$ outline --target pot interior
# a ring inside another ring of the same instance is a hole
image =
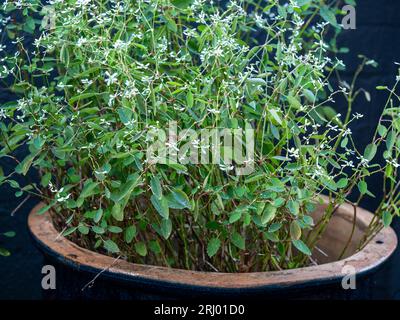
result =
[[[313,259],[319,264],[323,264],[337,261],[339,258],[344,259],[356,253],[363,238],[369,222],[357,216],[355,224],[354,221],[355,215],[360,210],[349,205],[342,205],[335,212],[329,222],[326,229],[322,235],[321,239],[317,242],[316,247],[313,252]],[[320,205],[312,215],[316,225],[323,217],[327,206],[326,204]],[[347,244],[348,246],[343,256],[342,253]]]

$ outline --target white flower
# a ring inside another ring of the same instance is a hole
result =
[[[398,163],[393,159],[391,160],[386,160],[387,163],[393,165],[393,167],[397,169],[398,168],[400,167],[400,164]]]
[[[85,38],[81,37],[78,39],[76,46],[77,44],[77,47],[81,47],[89,41]]]
[[[254,17],[255,19],[256,24],[260,27],[261,27],[265,24],[266,20],[262,17],[263,16],[256,13]]]
[[[139,92],[135,85],[135,83],[134,81],[126,80],[125,83],[126,88],[123,94],[124,97],[128,99],[132,98],[139,94]]]
[[[354,115],[353,113],[353,117],[356,119],[360,119],[364,117],[364,115],[359,113],[355,113]]]
[[[113,47],[118,50],[126,50],[129,46],[130,43],[129,42],[125,42],[121,40],[118,39],[114,44]]]
[[[353,161],[344,161],[344,165],[342,166],[343,168],[348,167],[353,168],[354,166],[354,165]]]
[[[116,73],[114,73],[110,75],[110,74],[107,70],[105,73],[106,78],[105,81],[108,87],[109,86],[110,86],[118,81],[117,76],[119,75]]]
[[[221,47],[218,47],[214,49],[213,54],[215,57],[221,57],[223,55],[223,51]]]
[[[175,151],[179,152],[179,148],[177,146],[176,142],[172,141],[173,142],[167,142],[165,143],[168,148],[170,148]]]
[[[59,192],[58,194],[57,192],[56,198],[57,202],[64,202],[70,198],[71,194],[67,194],[66,196],[60,196]]]
[[[196,37],[197,35],[197,33],[195,29],[191,28],[187,28],[183,31],[184,35],[186,35],[188,37]]]
[[[78,7],[85,7],[92,1],[90,0],[77,0],[76,5]]]
[[[368,164],[370,161],[362,156],[356,158],[360,160],[360,165],[364,166],[364,167],[368,166]]]
[[[116,98],[116,96],[117,98],[119,94],[117,93],[115,94],[113,94],[109,96],[108,106],[109,105],[111,107],[113,105]]]
[[[4,109],[0,109],[0,120],[4,118],[5,119],[7,117],[6,113]]]
[[[227,172],[231,171],[235,168],[234,167],[233,165],[229,165],[221,164],[219,165],[220,169],[221,170]]]
[[[287,150],[290,157],[292,157],[296,159],[300,158],[299,157],[299,150],[295,148],[292,148]]]
[[[213,108],[208,108],[207,111],[212,114],[219,114],[220,112],[220,111]]]
[[[199,139],[195,139],[190,143],[196,148],[200,148],[200,140]]]
[[[308,175],[312,177],[314,179],[315,177],[324,176],[325,176],[325,173],[322,167],[317,163],[315,167],[315,169],[313,173],[310,172],[305,174]]]
[[[61,82],[57,84],[57,88],[61,89],[62,90],[66,88],[72,87],[72,85],[67,85]]]
[[[83,84],[89,86],[94,83],[92,82],[94,81],[87,79],[82,79],[81,82]]]
[[[343,133],[343,137],[345,137],[352,134],[352,132],[350,128],[347,128]]]
[[[49,188],[52,193],[54,193],[58,192],[57,188],[51,183],[51,180],[48,185]]]
[[[329,129],[335,132],[339,131],[338,130],[338,126],[337,125],[333,126],[332,125],[328,123],[327,126]]]

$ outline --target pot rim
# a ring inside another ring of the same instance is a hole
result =
[[[345,266],[349,265],[354,267],[358,276],[365,275],[372,272],[386,261],[392,254],[397,246],[397,237],[393,229],[389,227],[381,230],[362,250],[347,258],[330,263],[294,269],[276,271],[241,273],[227,273],[195,271],[148,265],[137,264],[114,258],[82,248],[59,234],[54,226],[49,211],[41,215],[36,214],[45,204],[41,202],[31,210],[28,219],[28,226],[31,234],[41,251],[57,261],[74,269],[95,274],[94,281],[99,275],[123,282],[131,282],[145,284],[151,284],[167,288],[189,288],[202,291],[245,292],[256,291],[268,289],[272,290],[284,287],[301,288],[317,284],[319,285],[328,283],[337,282],[346,275],[341,272]],[[368,223],[372,216],[370,211],[357,207],[357,219],[363,223]],[[344,203],[341,207],[343,214],[353,218],[353,206]]]

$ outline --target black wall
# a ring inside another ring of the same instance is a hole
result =
[[[375,90],[376,85],[393,85],[399,68],[393,62],[400,62],[400,0],[359,0],[357,8],[357,29],[344,31],[339,39],[340,46],[348,47],[351,53],[342,57],[347,66],[347,71],[341,76],[350,83],[353,74],[359,62],[357,55],[362,54],[380,63],[378,68],[367,68],[360,78],[358,85],[371,92],[372,102],[368,103],[363,97],[358,98],[353,111],[363,113],[366,117],[353,128],[353,133],[360,148],[368,144],[388,95],[384,92]],[[6,187],[0,187],[0,232],[10,230],[17,230],[17,236],[6,244],[12,252],[12,257],[0,257],[0,299],[37,299],[41,298],[40,289],[42,259],[40,254],[33,246],[29,237],[26,225],[26,216],[37,200],[31,199],[24,204],[14,217],[10,217],[10,213],[22,200],[14,197],[13,190]],[[393,257],[380,273],[375,298],[400,299],[400,250],[397,250]],[[382,188],[380,179],[369,181],[370,188],[379,198]],[[375,199],[369,199],[361,203],[365,208],[374,209],[377,204]],[[5,90],[0,88],[0,101],[4,102],[11,97]],[[0,159],[0,165],[4,167],[15,165],[11,161]],[[397,219],[393,225],[400,236],[400,224]],[[345,103],[338,98],[337,103],[339,110],[344,107]]]
[[[372,102],[368,102],[362,95],[355,103],[354,112],[362,113],[366,116],[352,128],[355,140],[361,150],[369,143],[377,124],[380,115],[387,99],[387,92],[375,90],[377,85],[386,85],[390,87],[394,85],[399,66],[393,62],[400,62],[400,1],[396,0],[359,0],[357,6],[357,29],[343,32],[339,39],[340,45],[350,48],[350,53],[342,57],[348,69],[344,74],[343,79],[350,82],[360,60],[357,55],[362,54],[378,62],[378,68],[369,67],[361,74],[358,85],[371,93]],[[378,285],[378,289],[374,294],[376,298],[395,299],[400,299],[400,252],[398,248],[393,257],[380,273]],[[376,177],[368,181],[369,188],[379,198],[382,192],[382,181]],[[377,200],[370,198],[362,202],[362,206],[369,209],[374,209],[378,206]],[[395,219],[393,226],[399,236],[400,234],[400,226],[399,219]],[[338,108],[344,107],[344,103],[338,100]]]

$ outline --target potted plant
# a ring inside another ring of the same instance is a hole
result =
[[[38,1],[4,2],[2,22],[15,53],[4,56],[1,77],[14,80],[12,88],[19,98],[1,106],[1,156],[15,159],[15,171],[2,173],[1,182],[15,188],[17,196],[34,195],[43,199],[29,216],[29,227],[38,245],[57,270],[57,289],[51,293],[60,298],[135,298],[219,296],[342,297],[350,294],[339,285],[348,267],[361,277],[378,267],[391,255],[397,244],[396,236],[389,226],[393,217],[399,214],[398,175],[400,144],[396,88],[388,89],[390,96],[370,143],[365,150],[359,150],[352,138],[350,124],[363,116],[352,112],[352,102],[363,90],[356,90],[355,81],[334,91],[330,86],[328,77],[344,66],[328,52],[336,48],[325,43],[328,24],[338,31],[335,9],[315,0],[290,1],[286,6],[274,1],[231,1],[220,5],[200,0],[118,1],[56,0],[46,7]],[[383,175],[385,188],[380,207],[372,214],[358,206],[362,198],[372,196],[365,178],[373,174]],[[342,116],[332,109],[334,95],[344,94],[348,102],[348,113]],[[32,167],[40,173],[40,181],[22,185],[14,179],[15,175],[27,176]],[[28,149],[25,159],[17,159],[13,152],[26,145]],[[41,22],[41,33],[34,41],[20,34],[34,34]],[[363,57],[360,69],[375,62]],[[350,201],[353,190],[359,193],[356,200]],[[324,22],[313,24],[319,15]],[[35,45],[27,50],[26,41]],[[383,150],[383,161],[376,155]]]

